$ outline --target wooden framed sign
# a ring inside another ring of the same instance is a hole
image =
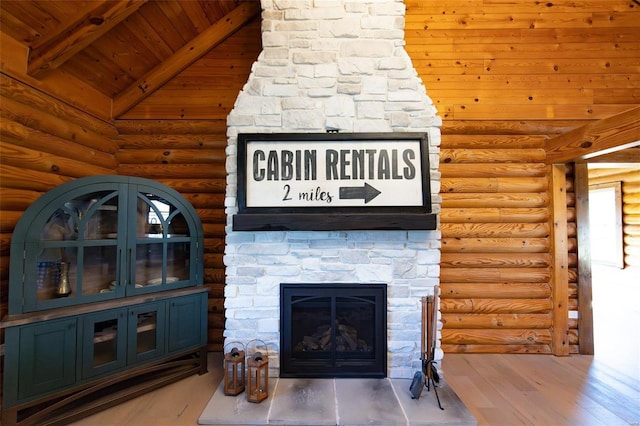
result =
[[[430,175],[427,135],[414,133],[353,133],[291,134],[276,133],[272,134],[238,134],[238,214],[234,216],[234,230],[254,230],[285,229],[289,230],[392,229],[434,229],[435,221],[431,214]]]

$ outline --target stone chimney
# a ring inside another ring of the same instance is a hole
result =
[[[258,339],[268,343],[270,374],[277,377],[279,366],[279,287],[281,283],[387,283],[387,316],[388,378],[411,378],[420,367],[421,297],[433,293],[433,287],[439,284],[440,230],[410,231],[303,231],[237,232],[232,231],[232,216],[237,213],[237,135],[241,133],[320,133],[337,130],[343,133],[374,132],[414,132],[427,134],[429,142],[431,199],[434,214],[440,211],[440,175],[438,170],[441,121],[405,49],[404,28],[405,5],[402,0],[262,0],[262,51],[253,66],[250,76],[227,119],[228,129],[226,211],[227,215],[225,311],[225,341],[247,341]],[[436,359],[443,358],[438,344]]]

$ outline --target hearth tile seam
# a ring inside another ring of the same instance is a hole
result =
[[[339,414],[338,400],[337,391],[337,387],[335,378],[331,380],[333,381],[334,394],[334,406],[335,412],[336,424],[339,425],[341,424],[341,420]]]
[[[405,418],[406,426],[410,426],[410,423],[409,418],[401,401],[399,396],[398,395],[395,387],[392,382],[389,378],[385,378],[389,383],[391,387],[397,402]]]
[[[273,402],[277,393],[278,389],[279,382],[279,378],[280,377],[276,378],[276,383],[274,387],[273,394],[272,398],[270,398],[269,405],[269,409],[268,409],[266,418],[267,420],[267,424],[270,424],[271,416],[271,411],[273,406]]]

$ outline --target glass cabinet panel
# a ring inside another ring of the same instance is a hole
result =
[[[50,300],[108,293],[115,290],[118,262],[118,214],[119,190],[107,190],[85,194],[67,201],[54,211],[45,223],[40,233],[39,251],[36,259],[37,275],[36,281],[37,293],[36,300],[40,303]]]
[[[202,226],[195,210],[179,193],[164,185],[147,179],[119,176],[93,176],[69,182],[51,190],[30,206],[16,226],[12,239],[10,275],[9,315],[48,309],[186,287],[202,283]]]
[[[140,307],[130,308],[128,325],[129,329],[128,361],[130,364],[150,359],[162,355],[165,349],[164,342],[164,337],[165,327],[164,327],[166,307],[165,302],[146,304]]]
[[[94,315],[90,315],[84,318],[83,347],[83,360],[82,365],[83,373],[83,377],[90,377],[114,370],[124,366],[126,361],[125,354],[127,333],[126,322],[126,310],[122,309],[106,311]]]
[[[192,242],[188,225],[182,212],[168,200],[157,195],[139,192],[137,196],[136,203],[137,207],[136,224],[136,242],[134,278],[135,288],[149,290],[153,288],[173,288],[191,279],[191,248]]]

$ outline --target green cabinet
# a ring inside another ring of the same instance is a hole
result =
[[[150,381],[149,388],[192,374],[206,372],[207,289],[203,286],[203,236],[201,223],[194,209],[179,193],[160,183],[141,178],[118,176],[95,176],[75,180],[49,191],[26,210],[15,229],[11,242],[8,315],[0,323],[5,332],[5,345],[2,412],[2,424],[15,424],[26,419],[38,423],[38,411],[46,412],[48,401],[55,401],[62,408],[47,416],[75,419],[84,415],[78,401],[89,401],[92,393],[121,392],[125,400],[126,382],[144,390],[144,380]]]

